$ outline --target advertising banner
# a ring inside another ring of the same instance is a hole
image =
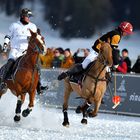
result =
[[[116,74],[116,82],[114,82],[114,76],[113,74],[112,81],[108,86],[107,89],[103,98],[104,104],[101,104],[100,108],[100,112],[105,112],[123,114],[140,116],[140,108],[139,110],[140,102],[140,75],[130,74],[122,75],[124,74]],[[62,107],[63,103],[64,87],[64,81],[59,81],[57,80],[57,76],[64,70],[60,69],[49,69],[45,70],[42,70],[41,72],[42,82],[45,86],[46,84],[50,87],[49,88],[42,96],[37,96],[37,100],[38,99],[40,103],[50,106],[57,107]],[[77,99],[78,95],[77,94],[73,92],[70,97],[69,104],[69,108],[74,108],[83,103],[84,100],[80,98],[81,99]],[[113,104],[114,105],[112,101],[112,97],[115,95],[117,95],[121,97],[121,101],[119,105],[114,109],[112,109]],[[116,93],[115,91],[116,89]]]

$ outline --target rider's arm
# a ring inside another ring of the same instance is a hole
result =
[[[5,53],[8,48],[10,41],[10,40],[13,36],[14,30],[14,24],[11,24],[10,28],[9,26],[9,32],[8,33],[4,38],[3,50]]]
[[[9,32],[8,33],[4,38],[4,42],[5,44],[9,44],[10,40],[13,36],[14,28],[14,24],[11,24],[10,28],[9,26]]]
[[[111,40],[111,43],[110,44],[112,48],[118,48],[118,44],[119,44],[121,38],[120,35],[114,35]]]
[[[99,52],[101,45],[99,39],[97,39],[92,47],[92,48],[95,52],[99,53]]]
[[[101,45],[102,42],[106,42],[108,37],[109,37],[109,33],[105,34],[95,41],[94,46],[93,44],[92,49],[98,53],[100,49]]]

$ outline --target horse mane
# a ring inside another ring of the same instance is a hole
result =
[[[99,53],[99,57],[101,54],[104,58],[105,60],[106,58],[107,64],[108,66],[112,66],[113,62],[112,53],[112,49],[109,43],[103,42],[101,44],[100,52]]]
[[[45,39],[41,34],[41,32],[39,28],[37,28],[37,32],[41,37],[41,38],[45,44]]]

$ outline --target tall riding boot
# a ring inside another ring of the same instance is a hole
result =
[[[40,77],[38,81],[37,88],[36,89],[38,94],[43,94],[43,90],[49,89],[48,88],[48,86],[42,86],[41,84]]]
[[[66,72],[62,72],[58,77],[58,80],[61,80],[67,77],[68,76],[70,76],[75,74],[79,74],[79,73],[84,71],[83,66],[82,68],[82,64],[76,64],[76,65],[67,71]]]
[[[15,60],[13,59],[9,59],[7,63],[6,65],[5,63],[5,68],[2,79],[1,80],[0,90],[4,90],[2,89],[6,88],[6,84],[4,82],[6,79],[10,69],[12,68],[14,63],[15,63]]]
[[[37,85],[37,89],[36,89],[38,94],[42,94],[41,85],[40,78]]]

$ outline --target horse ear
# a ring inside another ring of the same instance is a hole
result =
[[[37,35],[38,33],[41,37],[41,38],[45,44],[45,41],[43,40],[45,40],[43,36],[42,37],[41,32],[39,28],[37,28]]]
[[[39,28],[37,28],[37,32],[40,36],[41,34],[41,32]]]

